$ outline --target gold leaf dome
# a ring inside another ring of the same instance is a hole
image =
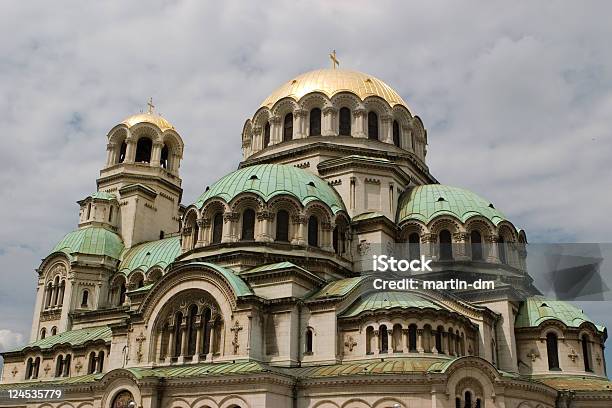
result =
[[[160,116],[153,113],[140,113],[130,116],[121,122],[129,127],[128,128],[140,123],[150,123],[155,125],[160,128],[162,132],[170,129],[174,130],[174,126],[164,118]]]
[[[321,69],[304,73],[287,82],[276,90],[263,102],[261,106],[270,108],[277,102],[283,98],[288,97],[298,100],[308,93],[315,92],[322,92],[330,98],[336,94],[342,92],[351,92],[355,94],[362,100],[370,96],[377,96],[388,102],[392,107],[398,104],[408,107],[407,105],[398,93],[383,81],[370,75],[356,71],[340,69]]]

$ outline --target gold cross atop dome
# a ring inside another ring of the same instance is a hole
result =
[[[152,97],[150,97],[149,101],[147,103],[148,109],[148,113],[151,114],[152,114],[155,107],[154,103],[153,105]]]
[[[338,60],[336,55],[336,51],[334,50],[329,54],[330,60],[331,58],[333,68],[336,69],[340,64]]]

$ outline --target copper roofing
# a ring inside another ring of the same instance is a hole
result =
[[[413,292],[399,291],[395,292],[391,291],[375,291],[363,295],[349,308],[340,315],[343,317],[352,317],[357,316],[366,311],[371,311],[396,309],[410,309],[412,308],[423,309],[427,308],[437,310],[443,309],[442,307],[431,301],[424,298]]]
[[[51,252],[63,252],[70,256],[73,254],[82,254],[108,256],[116,259],[120,259],[120,255],[124,248],[124,245],[119,235],[105,228],[93,226],[89,226],[73,231],[65,235]]]
[[[140,269],[146,273],[151,268],[155,266],[165,269],[170,263],[172,263],[181,252],[180,241],[180,237],[176,236],[160,240],[147,242],[135,246],[125,251],[122,255],[122,259],[118,267],[119,271],[125,274],[129,274],[133,270]]]
[[[68,331],[55,335],[46,337],[43,339],[30,343],[21,349],[32,348],[49,349],[57,345],[64,344],[68,344],[72,346],[76,346],[81,345],[89,341],[93,341],[102,340],[106,342],[111,341],[111,329],[107,326],[97,326],[83,329]]]
[[[542,296],[532,296],[522,302],[515,320],[515,328],[533,327],[537,327],[542,323],[548,320],[557,320],[562,322],[568,327],[572,327],[577,328],[581,325],[586,322],[592,323],[598,330],[603,332],[607,329],[604,326],[598,325],[591,319],[579,308],[569,303],[562,301],[548,299]]]

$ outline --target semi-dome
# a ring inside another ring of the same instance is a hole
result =
[[[106,256],[111,257],[115,259],[119,259],[124,247],[122,240],[117,234],[103,227],[88,226],[71,232],[64,236],[60,242],[55,246],[52,252],[63,252],[69,256],[73,254],[80,254]]]
[[[587,322],[593,324],[599,331],[603,332],[607,329],[604,326],[598,325],[591,319],[580,309],[573,305],[563,301],[548,299],[543,296],[532,296],[524,300],[521,305],[515,321],[515,327],[520,328],[537,327],[544,322],[548,320],[556,320],[561,322],[568,327],[577,328]]]
[[[156,125],[162,132],[170,129],[174,130],[174,126],[168,121],[164,118],[156,114],[147,112],[148,113],[141,113],[130,116],[123,120],[121,124],[125,124],[129,128],[136,125],[140,123],[148,123]]]
[[[201,209],[205,202],[215,197],[220,198],[228,202],[241,193],[248,192],[258,195],[266,202],[276,196],[285,194],[295,197],[303,206],[314,200],[322,201],[335,213],[345,209],[344,203],[338,194],[326,181],[307,171],[290,165],[270,164],[262,164],[242,168],[225,176],[216,182],[199,197],[194,205]]]
[[[297,101],[305,95],[314,92],[320,92],[331,98],[334,95],[341,92],[350,92],[355,94],[362,100],[370,96],[377,96],[388,102],[391,107],[399,104],[407,107],[405,102],[397,92],[384,82],[379,79],[367,74],[355,71],[340,69],[321,69],[304,73],[295,77],[277,89],[263,102],[261,106],[270,108],[277,102],[285,97],[289,97]]]
[[[436,217],[442,215],[448,215],[456,218],[463,222],[474,216],[483,216],[496,225],[507,219],[491,202],[466,189],[451,186],[436,184],[429,184],[414,187],[403,195],[400,201],[398,213],[398,223],[408,220],[417,220],[427,224]]]

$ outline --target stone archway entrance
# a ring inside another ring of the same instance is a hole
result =
[[[111,406],[111,408],[133,408],[137,405],[134,402],[134,398],[131,392],[125,390],[118,393],[115,397]]]

